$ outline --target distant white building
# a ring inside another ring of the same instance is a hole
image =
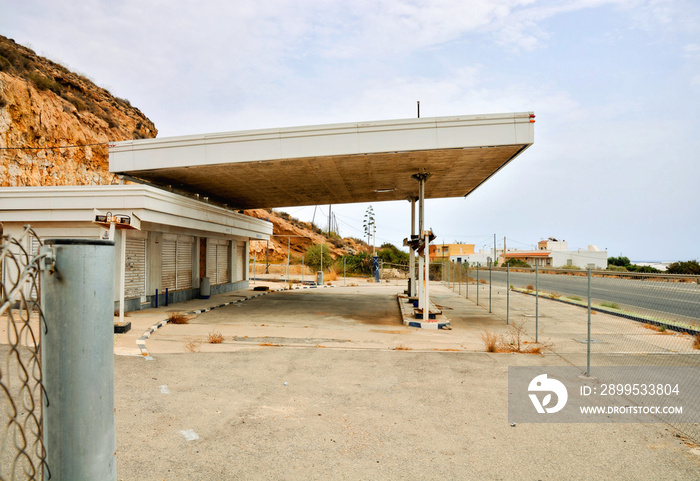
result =
[[[499,256],[499,265],[504,263],[510,259],[520,259],[532,266],[537,265],[541,267],[560,268],[570,266],[574,266],[584,269],[606,269],[608,256],[606,251],[601,251],[596,245],[589,245],[586,249],[568,250],[567,242],[564,240],[559,240],[550,237],[549,239],[538,242],[538,249],[535,251],[509,250],[503,255]]]

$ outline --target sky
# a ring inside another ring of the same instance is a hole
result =
[[[450,116],[535,111],[535,144],[467,197],[426,200],[426,225],[436,233],[438,243],[463,242],[490,249],[495,234],[499,247],[529,249],[548,236],[567,241],[570,250],[595,245],[612,256],[624,255],[635,261],[670,261],[700,259],[700,119],[700,3],[696,0],[255,0],[167,0],[0,0],[0,33],[81,74],[140,109],[159,129],[158,137],[267,128],[396,119],[416,117],[416,101],[420,101],[422,117]],[[409,202],[374,203],[377,246],[388,241],[398,246],[410,232]],[[341,235],[362,238],[364,216],[369,204],[332,205]],[[328,205],[282,209],[295,217],[327,227]]]

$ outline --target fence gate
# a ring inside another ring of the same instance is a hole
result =
[[[41,330],[45,329],[44,317],[39,304],[39,264],[38,247],[42,242],[28,226],[17,240],[7,235],[0,237],[0,331],[4,329],[0,343],[0,422],[1,435],[0,458],[0,480],[42,480],[45,470],[49,473],[46,458],[43,431],[42,396],[44,392],[41,364]]]

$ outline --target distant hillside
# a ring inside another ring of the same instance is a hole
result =
[[[330,246],[331,254],[334,258],[344,255],[348,255],[368,251],[368,247],[363,241],[352,238],[340,238],[336,236],[329,237],[312,223],[300,221],[283,212],[277,212],[266,209],[245,210],[245,214],[258,218],[268,220],[273,223],[273,236],[270,241],[269,247],[270,251],[269,255],[272,262],[286,262],[288,249],[288,235],[290,242],[290,259],[303,257],[308,247],[322,242]],[[265,242],[251,242],[251,255],[257,255],[258,262],[265,258],[267,246]]]
[[[145,115],[126,100],[117,98],[88,79],[69,70],[0,35],[0,186],[77,185],[109,184],[113,176],[108,171],[108,151],[107,142],[143,138],[154,138],[157,134],[157,128]]]

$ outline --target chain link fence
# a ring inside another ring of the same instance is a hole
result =
[[[446,262],[441,265],[442,283],[512,325],[518,326],[535,341],[547,345],[566,362],[579,367],[594,377],[598,366],[660,366],[671,370],[675,367],[700,367],[700,276],[689,276],[606,271],[588,271],[565,269],[488,268]],[[694,440],[700,443],[700,424],[674,424],[673,426]],[[700,388],[700,369],[695,377],[684,379],[686,386]],[[700,410],[700,396],[696,396],[693,410]]]
[[[6,235],[0,237],[0,328],[3,337],[0,346],[0,355],[3,361],[0,367],[0,403],[2,407],[2,444],[0,450],[0,480],[41,480],[47,467],[43,431],[42,397],[44,393],[41,364],[41,330],[46,328],[39,301],[39,265],[38,246],[42,244],[32,229],[27,226],[19,238],[12,238]]]

